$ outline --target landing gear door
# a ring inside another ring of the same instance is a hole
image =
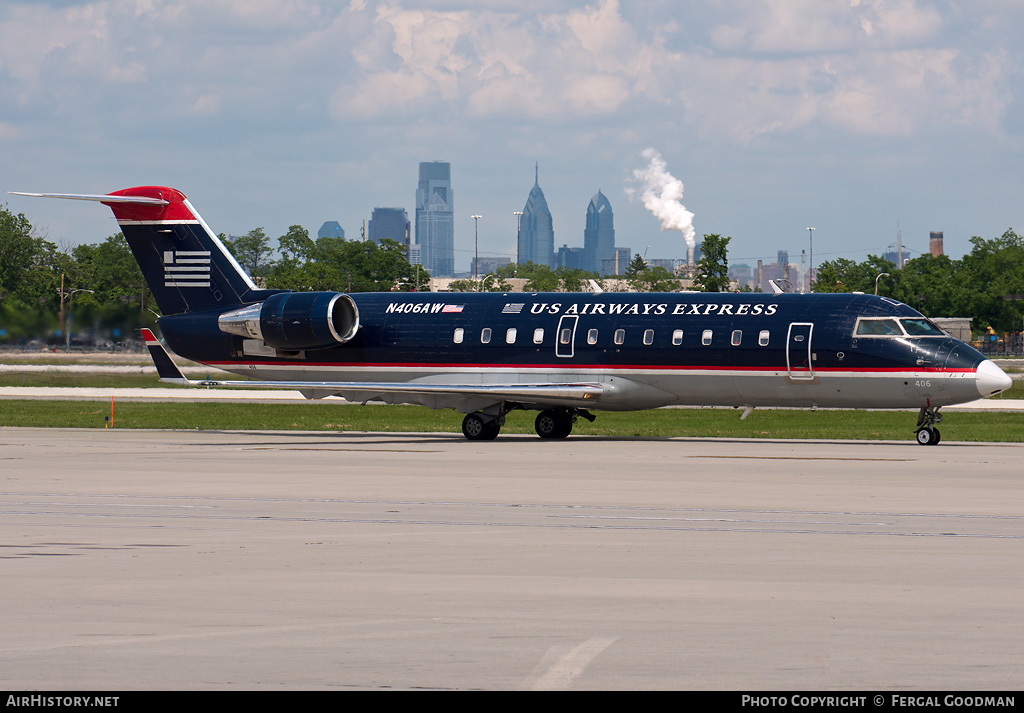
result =
[[[562,358],[571,358],[574,354],[574,345],[575,335],[578,319],[578,315],[565,315],[560,318],[556,334],[556,356]]]
[[[787,338],[787,366],[789,378],[793,380],[810,380],[814,379],[813,366],[813,360],[811,348],[811,340],[813,329],[813,323],[790,323]]]

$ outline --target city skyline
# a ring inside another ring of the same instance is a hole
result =
[[[465,271],[473,253],[473,219],[478,214],[480,256],[516,256],[515,211],[522,209],[523,178],[538,159],[545,167],[544,189],[559,245],[579,245],[583,209],[598,186],[615,208],[616,239],[648,257],[682,258],[682,241],[626,193],[647,149],[658,151],[671,174],[683,182],[698,241],[706,232],[730,236],[730,262],[773,261],[779,248],[795,255],[808,246],[807,226],[814,226],[814,262],[882,254],[899,236],[912,256],[928,253],[930,232],[943,232],[945,253],[956,258],[971,250],[970,237],[994,238],[1011,228],[1024,232],[1024,112],[1023,4],[984,0],[966,6],[946,0],[857,0],[845,3],[782,0],[776,3],[562,0],[541,3],[393,0],[387,3],[268,0],[260,3],[64,0],[41,3],[13,0],[0,6],[0,144],[5,155],[0,190],[102,193],[138,185],[170,185],[184,192],[216,233],[243,234],[259,226],[274,239],[296,223],[312,232],[326,220],[336,220],[354,237],[375,206],[404,206],[413,217],[411,165],[440,156],[453,165],[460,206],[453,215],[455,268]],[[59,246],[101,242],[119,229],[107,214],[67,202],[42,202],[4,194],[6,204]]]

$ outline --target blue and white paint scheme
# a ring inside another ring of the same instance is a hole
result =
[[[939,408],[987,397],[1009,388],[1011,381],[996,364],[968,345],[944,333],[917,311],[889,298],[857,294],[663,293],[382,293],[296,292],[258,289],[179,190],[149,185],[104,195],[26,194],[103,202],[112,209],[161,309],[159,324],[167,347],[183,357],[260,381],[243,382],[245,386],[299,389],[308,399],[341,396],[349,400],[420,404],[465,412],[463,431],[467,438],[486,440],[497,437],[506,413],[514,409],[539,410],[535,430],[544,438],[566,438],[579,416],[593,421],[595,410],[628,411],[674,405],[745,407],[797,407],[918,409],[917,441],[925,446],[938,443]],[[146,335],[163,378],[186,383],[154,336]]]

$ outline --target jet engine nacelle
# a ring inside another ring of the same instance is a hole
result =
[[[360,326],[358,308],[351,297],[343,293],[327,292],[286,292],[270,296],[265,301],[220,315],[217,322],[221,331],[263,341],[267,345],[278,349],[292,351],[325,348],[348,342],[356,335]]]

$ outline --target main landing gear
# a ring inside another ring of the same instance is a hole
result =
[[[563,439],[569,436],[576,421],[580,416],[592,422],[597,418],[588,411],[581,409],[548,409],[541,412],[535,420],[535,430],[540,437],[546,439]]]
[[[535,420],[535,430],[540,437],[546,439],[563,439],[569,436],[576,421],[581,417],[593,422],[596,417],[585,409],[561,408],[542,410]],[[462,428],[464,436],[470,440],[493,440],[497,437],[504,422],[505,409],[501,408],[500,412],[492,413],[481,411],[467,414],[464,418]]]
[[[474,412],[466,415],[462,425],[462,430],[465,437],[470,440],[493,440],[498,436],[501,427],[504,423],[504,416],[489,416],[482,412]]]
[[[939,413],[939,407],[922,407],[920,410],[917,424],[916,437],[917,443],[921,445],[937,445],[941,439],[940,431],[934,426],[942,421],[942,417]]]

